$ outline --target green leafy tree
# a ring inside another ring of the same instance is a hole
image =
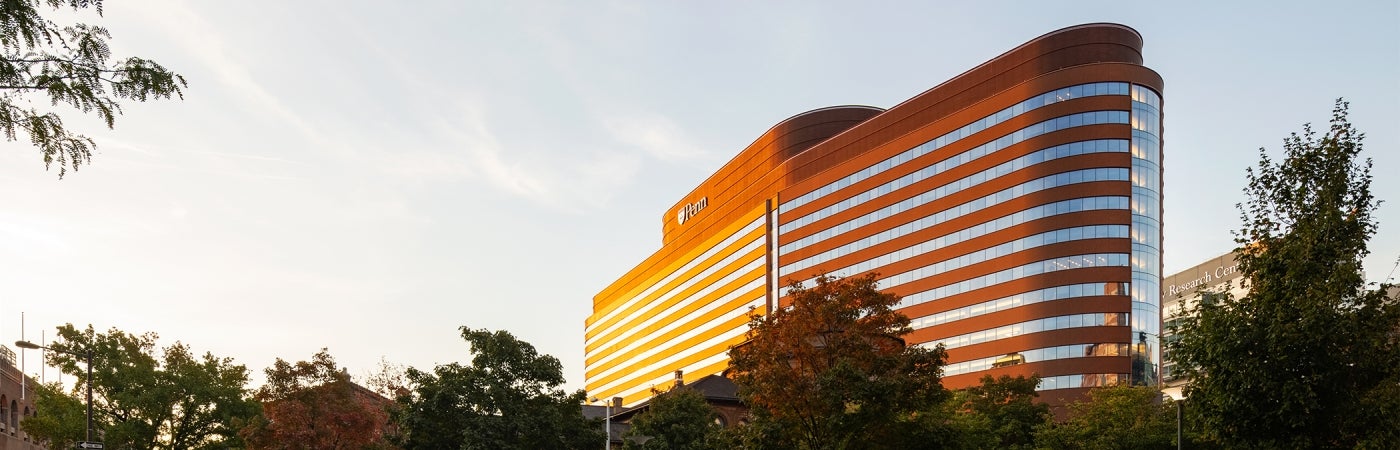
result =
[[[72,392],[72,401],[57,400],[40,414],[58,416],[66,424],[75,416],[85,416],[81,400],[86,394],[86,369],[83,354],[93,351],[93,380],[94,426],[109,449],[212,449],[241,446],[236,432],[258,411],[257,404],[246,398],[247,368],[209,353],[199,356],[179,342],[156,351],[157,334],[134,335],[115,329],[99,334],[90,326],[82,331],[69,324],[57,328],[59,340],[49,345],[56,351],[48,352],[48,363],[79,380]],[[83,429],[66,425],[50,428],[38,427],[30,431],[36,438],[56,443],[69,442],[84,439]]]
[[[631,420],[631,428],[623,437],[625,450],[692,450],[722,449],[729,448],[718,442],[722,427],[717,422],[718,414],[707,402],[700,392],[687,387],[677,387],[665,392],[653,390],[653,396],[646,409]]]
[[[1378,205],[1370,190],[1370,160],[1359,160],[1363,136],[1347,121],[1347,103],[1338,100],[1329,129],[1319,135],[1308,125],[1284,141],[1284,159],[1276,164],[1262,148],[1258,167],[1248,171],[1247,201],[1240,206],[1244,226],[1237,234],[1237,260],[1250,291],[1244,298],[1225,297],[1214,303],[1197,305],[1176,331],[1182,337],[1171,352],[1191,381],[1184,391],[1208,439],[1231,448],[1348,448],[1372,442],[1390,445],[1400,441],[1400,423],[1391,414],[1397,410],[1400,350],[1394,330],[1400,315],[1396,302],[1365,283],[1361,264],[1377,225],[1372,215]]]
[[[250,422],[241,432],[250,449],[388,449],[393,447],[386,441],[386,431],[389,427],[389,407],[393,405],[392,401],[352,382],[348,373],[338,367],[325,348],[308,361],[302,361],[292,364],[278,358],[273,366],[265,370],[267,382],[255,392],[254,398],[262,404],[263,413]]]
[[[1120,385],[1091,389],[1086,400],[1069,405],[1069,417],[1062,423],[1049,422],[1042,425],[1035,435],[1037,446],[1042,449],[1127,450],[1176,449],[1176,405],[1170,401],[1162,402],[1160,391],[1150,387]]]
[[[740,397],[751,410],[753,420],[746,428],[748,445],[758,448],[829,449],[860,448],[939,448],[947,443],[944,415],[938,410],[949,395],[941,383],[941,368],[947,356],[942,348],[907,347],[901,337],[911,332],[908,318],[892,309],[900,298],[878,290],[874,274],[849,278],[819,277],[811,288],[795,284],[789,288],[790,307],[777,309],[769,315],[751,317],[747,343],[731,349],[730,376],[738,384]]]
[[[46,97],[48,106],[64,105],[86,114],[94,114],[110,128],[121,111],[120,100],[143,101],[181,96],[186,83],[183,77],[150,60],[137,57],[115,58],[109,46],[110,33],[104,27],[80,23],[63,27],[43,17],[40,11],[70,8],[77,11],[91,8],[101,15],[103,0],[6,0],[0,10],[0,129],[9,141],[19,140],[20,131],[39,149],[46,167],[57,164],[60,176],[89,162],[96,145],[92,139],[69,130],[57,112],[37,110],[33,105],[36,96]]]
[[[951,401],[953,423],[958,424],[965,441],[974,448],[1026,449],[1033,448],[1035,430],[1049,421],[1051,417],[1049,405],[1036,401],[1038,395],[1036,389],[1041,379],[1037,376],[1032,377],[1003,375],[997,379],[987,374],[980,381],[980,385],[955,391]]]
[[[85,406],[80,399],[66,394],[58,383],[35,385],[35,409],[44,413],[25,417],[21,423],[21,428],[40,442],[52,449],[74,448],[85,437],[86,421]]]
[[[566,393],[558,387],[564,383],[561,363],[554,356],[538,354],[533,346],[504,331],[475,330],[461,327],[462,336],[470,346],[471,365],[465,366],[455,363],[437,366],[431,373],[411,368],[406,372],[412,393],[400,398],[401,407],[398,416],[401,445],[408,449],[591,449],[604,440],[601,421],[586,419],[582,414],[583,392]]]

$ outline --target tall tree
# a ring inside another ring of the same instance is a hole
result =
[[[292,364],[278,358],[273,366],[265,370],[267,381],[253,396],[263,407],[263,413],[240,432],[251,449],[387,449],[392,447],[386,440],[392,401],[352,382],[347,372],[337,366],[332,356],[324,348],[309,361],[302,361]]]
[[[471,364],[466,366],[455,363],[437,366],[431,373],[409,368],[407,375],[412,393],[399,399],[402,407],[397,417],[403,447],[409,449],[592,449],[604,440],[600,421],[587,419],[582,415],[583,390],[569,394],[558,387],[564,383],[561,362],[552,356],[539,354],[533,346],[504,331],[477,330],[461,327],[461,334],[470,346]]]
[[[980,385],[955,391],[951,402],[953,423],[960,424],[964,439],[977,448],[1026,449],[1034,448],[1034,434],[1036,429],[1049,421],[1051,417],[1049,405],[1036,401],[1038,394],[1035,390],[1041,380],[1037,375],[1032,377],[1003,375],[997,379],[987,374],[980,381]]]
[[[907,317],[893,310],[900,298],[878,290],[874,274],[851,278],[819,277],[811,288],[796,283],[789,288],[790,306],[751,319],[747,342],[731,350],[730,375],[739,386],[739,394],[755,418],[747,429],[758,436],[749,442],[765,447],[809,449],[867,448],[917,448],[942,446],[938,408],[948,395],[941,383],[941,368],[947,356],[942,348],[907,347],[901,337],[912,331]]]
[[[680,386],[665,392],[653,390],[653,396],[646,410],[636,415],[630,422],[631,427],[623,438],[625,450],[700,450],[729,448],[717,442],[722,428],[717,422],[718,414],[706,401],[704,395],[692,388]]]
[[[209,449],[241,446],[237,433],[249,417],[257,413],[257,404],[245,398],[248,375],[245,367],[207,353],[201,356],[194,354],[189,347],[178,342],[157,351],[155,333],[136,335],[113,329],[105,333],[96,333],[91,326],[82,331],[69,324],[57,328],[59,340],[49,345],[56,351],[48,352],[48,362],[78,380],[72,393],[74,401],[61,401],[41,414],[68,417],[85,415],[81,403],[88,381],[83,354],[93,351],[93,380],[94,424],[109,449]],[[52,442],[63,442],[83,439],[81,432],[75,436],[70,426],[33,430],[34,437]]]
[[[1347,121],[1347,103],[1338,99],[1329,129],[1320,134],[1307,125],[1284,141],[1284,159],[1276,164],[1262,148],[1258,166],[1248,171],[1247,201],[1240,206],[1244,227],[1236,234],[1237,258],[1250,292],[1241,299],[1226,297],[1217,302],[1197,305],[1177,330],[1181,338],[1172,352],[1191,381],[1186,388],[1187,406],[1197,413],[1208,438],[1232,448],[1349,448],[1368,441],[1400,443],[1400,423],[1382,412],[1396,410],[1400,346],[1393,331],[1400,318],[1400,306],[1362,278],[1362,259],[1368,254],[1367,243],[1378,227],[1372,215],[1378,205],[1371,192],[1371,161],[1359,159],[1363,136]]]
[[[1154,449],[1167,450],[1176,448],[1176,405],[1170,401],[1162,402],[1160,393],[1156,388],[1121,385],[1091,389],[1086,400],[1071,404],[1068,418],[1062,423],[1050,422],[1042,425],[1035,436],[1038,448],[1055,450],[1062,449],[1109,450],[1149,450]]]
[[[80,23],[62,27],[41,15],[41,10],[91,9],[101,16],[103,0],[6,0],[0,10],[0,127],[8,141],[18,140],[20,130],[39,151],[47,168],[57,163],[60,178],[70,169],[75,170],[89,161],[96,144],[92,139],[69,130],[56,112],[35,109],[33,96],[45,96],[50,106],[65,105],[86,114],[94,114],[110,128],[121,111],[120,100],[143,101],[181,96],[186,83],[184,78],[153,61],[137,57],[115,58],[109,47],[110,34],[104,27]]]

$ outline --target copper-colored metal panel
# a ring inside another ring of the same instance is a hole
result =
[[[977,385],[983,376],[999,377],[1005,375],[1013,377],[1038,375],[1044,377],[1085,374],[1124,373],[1131,362],[1127,356],[1098,356],[1094,357],[1071,358],[1020,364],[992,369],[987,371],[949,376],[943,379],[944,386],[953,389]]]
[[[929,328],[931,332],[921,334],[932,337],[918,340],[920,342],[935,341],[949,337],[970,333],[990,328],[988,324],[1012,324],[1050,317],[1100,312],[1129,312],[1131,308],[1129,296],[1096,296],[1094,297],[1081,297],[1036,303],[1001,311],[994,312]]]
[[[1130,168],[1131,156],[1125,153],[1096,153],[1057,159],[1034,165],[945,196],[926,204],[915,207],[878,221],[782,256],[798,259],[836,247],[864,237],[998,192],[1017,185],[1055,174],[1085,169],[1104,168]],[[875,199],[837,213],[818,221],[811,225],[780,236],[781,242],[791,242],[854,219],[931,190],[950,181],[934,178],[920,181],[901,191],[905,195],[888,195],[884,198]],[[1009,201],[954,219],[972,225],[1019,210],[1007,208],[1013,202]],[[1110,183],[1121,183],[1127,187],[1127,181],[1104,181]],[[1095,196],[1110,194],[1091,194]]]
[[[1116,282],[1127,283],[1130,279],[1130,271],[1125,267],[1090,267],[1035,275],[944,298],[937,301],[922,303],[899,310],[910,317],[918,317],[968,306],[986,301],[1002,298],[1026,292],[1057,286],[1088,283]],[[926,341],[931,338],[931,331],[917,330],[909,339],[918,342]],[[901,288],[890,289],[900,295],[905,295],[919,291]]]
[[[1132,102],[1124,95],[1077,98],[1045,106],[1005,121],[945,146],[902,165],[847,187],[850,192],[861,192],[979,146],[1030,125],[1075,113],[1094,111],[1129,111]],[[1045,144],[1047,138],[1083,128],[1099,127],[1112,125],[1088,125],[1039,136],[951,169],[937,176],[944,182],[955,180],[1030,152],[1058,144]],[[899,140],[908,142],[889,146],[890,152],[878,148],[843,162],[842,170],[826,173],[817,178],[825,184],[856,170],[873,165],[905,150],[937,138],[948,130],[926,128],[915,131]],[[782,213],[783,222],[804,216],[839,200],[842,196],[829,196]],[[1106,130],[1094,130],[1079,135],[1095,139],[1118,137],[1124,139],[1131,138],[1131,131],[1125,124]],[[975,120],[1025,99],[1018,98],[1006,105],[986,105],[995,107],[970,119]],[[798,188],[792,191],[802,193]],[[955,122],[961,126],[964,122]]]
[[[1020,224],[940,248],[931,254],[917,255],[909,259],[919,261],[919,265],[926,265],[1043,232],[1088,225],[1126,225],[1131,221],[1128,210],[1090,210],[1047,217]],[[967,227],[957,225],[974,225],[981,222],[966,220],[946,226],[939,225],[905,235],[874,246],[851,253],[788,275],[800,278],[810,278],[822,273],[833,273],[843,268],[950,234]],[[899,266],[892,264],[873,269],[876,273],[887,274],[902,272]],[[1059,199],[1046,195],[1047,200],[1038,204],[1054,203]],[[1047,194],[1054,195],[1055,191],[1046,191]],[[844,275],[861,275],[858,273],[848,273]]]
[[[1028,334],[982,343],[950,349],[948,351],[950,363],[1002,355],[1025,350],[1088,343],[1130,343],[1130,330],[1128,326],[1100,326],[1054,330]],[[1127,372],[1127,365],[1118,370],[1113,370],[1109,373],[1120,373]]]
[[[762,135],[746,150],[733,159],[662,217],[663,233],[663,244],[676,238],[680,229],[690,224],[678,224],[675,218],[676,211],[695,198],[706,197],[716,197],[716,201],[730,200],[729,196],[747,186],[782,162],[811,147],[883,111],[878,108],[863,106],[844,106],[817,109],[794,116],[775,125]],[[754,198],[734,197],[737,209],[747,209],[747,202],[767,198],[766,194]]]

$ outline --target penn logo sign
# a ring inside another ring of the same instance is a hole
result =
[[[707,206],[707,197],[703,197],[695,202],[686,204],[677,211],[677,225],[683,224]]]

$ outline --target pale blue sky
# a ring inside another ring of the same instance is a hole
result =
[[[247,365],[257,376],[277,357],[298,361],[325,347],[355,374],[369,371],[381,357],[422,368],[466,359],[458,325],[508,330],[563,361],[570,388],[582,386],[582,324],[595,293],[659,248],[662,214],[681,197],[775,122],[813,108],[847,103],[889,107],[1041,34],[1079,23],[1107,21],[1130,25],[1144,34],[1146,64],[1165,77],[1165,270],[1170,274],[1232,249],[1244,174],[1262,145],[1278,152],[1282,138],[1305,122],[1326,124],[1334,98],[1346,96],[1375,165],[1380,227],[1366,266],[1372,281],[1386,277],[1400,254],[1400,7],[1396,2],[867,2],[535,2],[153,1],[109,0],[104,9],[117,54],[150,57],[185,75],[191,82],[184,101],[129,104],[113,132],[70,116],[102,146],[93,163],[59,181],[25,142],[0,142],[0,342],[20,339],[20,311],[27,312],[27,338],[65,322],[161,333],[163,344],[178,340]],[[37,372],[37,354],[29,355],[29,372]]]

